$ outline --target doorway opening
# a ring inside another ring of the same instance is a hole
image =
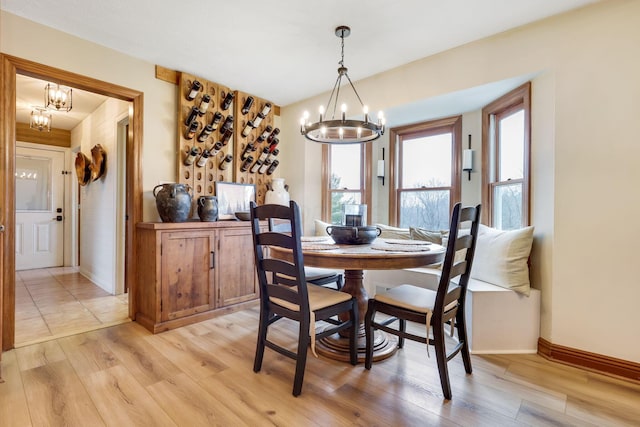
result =
[[[134,319],[135,309],[135,266],[131,261],[135,256],[135,223],[142,221],[142,193],[141,170],[142,134],[142,106],[143,96],[141,92],[8,55],[0,54],[0,84],[5,95],[0,101],[0,157],[2,164],[0,171],[0,222],[6,227],[0,236],[0,262],[3,268],[0,277],[0,288],[2,292],[2,304],[0,322],[2,333],[0,340],[2,351],[15,347],[16,304],[15,220],[15,200],[14,175],[16,171],[15,157],[16,151],[16,75],[24,75],[36,78],[129,102],[131,107],[127,113],[127,143],[123,154],[126,158],[123,175],[125,210],[122,221],[124,255],[122,263],[122,287],[129,290],[129,301],[127,309],[130,319]],[[119,156],[117,149],[113,156]]]

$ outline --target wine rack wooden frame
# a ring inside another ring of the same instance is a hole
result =
[[[257,160],[265,146],[270,145],[265,141],[256,145],[256,150],[251,153],[253,160],[246,171],[241,170],[243,162],[241,158],[247,144],[256,141],[269,125],[274,128],[275,106],[270,101],[239,91],[234,92],[234,99],[230,107],[225,110],[221,107],[226,95],[231,92],[230,88],[184,72],[178,72],[177,80],[178,90],[178,107],[177,140],[178,147],[177,166],[178,183],[188,184],[192,190],[193,202],[192,213],[196,213],[196,203],[200,196],[215,195],[215,182],[220,181],[255,184],[256,188],[256,202],[262,204],[272,176],[266,173],[251,172],[251,168]],[[233,115],[233,132],[230,139],[215,156],[210,157],[203,166],[197,166],[198,155],[192,164],[188,165],[184,162],[193,146],[201,153],[222,139],[222,124],[229,114]],[[186,121],[193,107],[198,107],[204,94],[209,94],[211,100],[205,115],[197,115],[198,128],[191,140],[186,137],[188,128]],[[198,138],[204,127],[211,123],[216,111],[224,115],[217,128],[202,143]],[[271,109],[259,125],[251,129],[246,137],[241,135],[248,121],[255,119],[267,103],[271,104]],[[198,81],[203,86],[192,101],[187,98],[194,80]],[[246,99],[251,96],[255,100],[245,115],[241,112]],[[224,169],[220,169],[219,165],[228,154],[233,156],[232,162]]]
[[[251,173],[251,168],[254,166],[264,148],[270,146],[266,139],[259,143],[256,142],[258,138],[265,130],[269,126],[275,130],[273,104],[268,101],[240,91],[236,91],[234,110],[234,117],[236,117],[236,125],[234,128],[234,158],[235,162],[234,167],[234,176],[236,183],[255,184],[256,188],[256,199],[258,204],[264,203],[264,198],[272,176],[265,172],[261,174],[257,171]],[[257,116],[268,102],[272,106],[269,112],[257,127],[251,129],[246,137],[241,135],[248,121],[254,121]],[[245,171],[241,170],[244,161],[241,157],[248,143],[253,143],[256,150],[248,154],[253,158],[249,165],[249,169]],[[250,96],[254,98],[254,102],[246,114],[241,111],[246,100]]]

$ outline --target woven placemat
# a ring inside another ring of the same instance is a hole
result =
[[[371,249],[379,250],[383,251],[400,252],[420,252],[429,251],[430,247],[427,245],[412,245],[390,244],[383,243],[379,244],[375,243],[377,244],[372,244]]]
[[[302,249],[305,250],[326,250],[339,249],[337,248],[339,247],[334,244],[326,243],[317,243],[310,242],[306,243],[302,243]]]
[[[302,236],[300,239],[302,243],[309,242],[324,242],[329,240],[332,238],[329,236]]]
[[[396,245],[430,245],[433,243],[431,242],[422,240],[396,239],[391,239],[383,238],[385,239],[381,239],[384,243]]]

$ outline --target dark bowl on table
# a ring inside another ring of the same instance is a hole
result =
[[[235,212],[235,216],[240,220],[245,221],[250,221],[251,219],[251,213],[248,211],[241,211],[239,212]]]
[[[381,234],[381,228],[374,226],[345,226],[331,225],[326,228],[327,233],[330,235],[336,244],[346,244],[353,245],[370,244]]]

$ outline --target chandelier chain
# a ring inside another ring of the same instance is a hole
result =
[[[344,32],[342,32],[341,37],[341,59],[339,62],[340,66],[343,67],[344,67]]]

